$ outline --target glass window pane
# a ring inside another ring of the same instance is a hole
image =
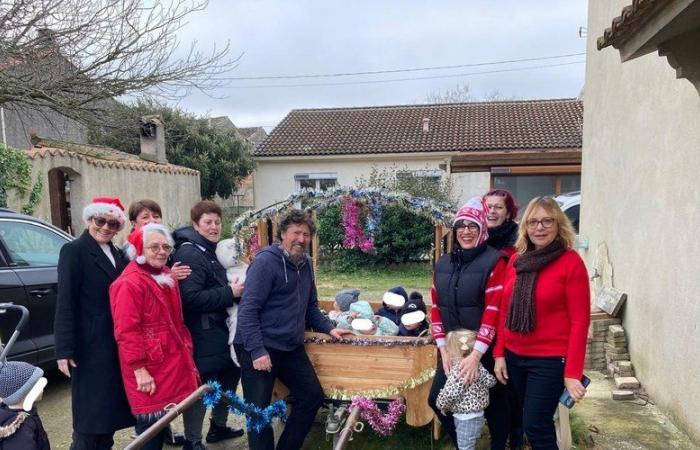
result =
[[[574,191],[580,191],[581,179],[580,174],[573,174],[569,175],[564,175],[560,176],[561,190],[560,194],[568,193]]]
[[[39,226],[23,222],[0,221],[0,237],[4,242],[15,265],[20,266],[56,266],[58,262],[58,258],[61,247],[69,241],[66,238]]]
[[[536,176],[525,175],[521,176],[493,176],[493,183],[494,188],[508,189],[515,196],[522,213],[525,207],[532,198],[539,196],[547,195],[551,196],[555,195],[556,179],[555,175],[538,175]]]
[[[338,183],[336,179],[320,179],[319,182],[319,189],[321,190],[325,190],[334,186]]]
[[[299,188],[302,189],[307,188],[312,189],[316,189],[316,180],[312,179],[301,179],[303,180],[299,180]]]
[[[578,234],[579,230],[580,205],[574,205],[563,212],[569,217],[570,221],[571,219],[572,224],[574,227],[577,234]]]

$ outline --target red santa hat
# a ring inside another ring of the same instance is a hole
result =
[[[174,244],[172,236],[168,229],[164,226],[162,224],[150,223],[137,230],[132,231],[127,238],[129,244],[125,249],[126,253],[130,260],[135,260],[139,264],[144,264],[146,260],[143,254],[144,242],[144,235],[155,232],[159,233],[165,236],[168,242],[171,246]]]
[[[473,197],[458,210],[454,218],[452,225],[454,229],[461,221],[469,221],[475,223],[479,226],[480,230],[478,245],[480,245],[488,239],[487,222],[487,218],[486,220],[488,210],[481,197]]]
[[[124,211],[124,207],[119,198],[115,197],[95,197],[83,210],[83,218],[85,222],[91,219],[91,218],[108,216],[118,221],[120,225],[120,229],[123,228],[126,221],[126,217]]]

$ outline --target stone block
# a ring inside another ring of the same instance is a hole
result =
[[[619,347],[615,347],[607,345],[606,345],[605,349],[607,353],[620,354],[624,353],[628,353],[627,347],[625,346]]]
[[[613,390],[612,393],[612,399],[615,400],[622,401],[629,400],[633,400],[635,399],[635,395],[633,391],[629,390]]]
[[[640,383],[636,377],[615,377],[614,379],[615,385],[617,389],[622,390],[639,389]]]
[[[605,358],[611,361],[630,360],[630,356],[629,353],[622,353],[618,354],[614,353],[608,353]]]
[[[614,336],[620,336],[620,335],[624,336],[624,329],[621,324],[616,324],[614,325],[610,325],[608,328],[609,333],[610,333]]]

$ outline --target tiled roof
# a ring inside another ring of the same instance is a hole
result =
[[[611,45],[618,48],[631,37],[631,34],[642,26],[649,20],[661,9],[671,2],[668,0],[633,0],[632,4],[623,8],[621,14],[613,19],[611,27],[605,29],[603,35],[597,39],[597,48],[600,50]]]
[[[119,151],[113,148],[93,145],[77,144],[45,139],[40,139],[32,148],[24,151],[30,159],[53,157],[57,156],[74,158],[79,160],[83,160],[90,164],[98,167],[113,168],[121,168],[135,170],[176,174],[182,174],[196,176],[200,172],[196,170],[181,166],[170,164],[160,164],[144,160],[135,155]]]
[[[582,143],[583,103],[576,99],[513,101],[348,108],[292,110],[253,153],[257,157],[432,152],[450,151],[537,150],[570,148],[581,149]]]
[[[260,127],[242,127],[238,128],[239,133],[245,137],[245,138],[249,138],[258,131],[262,130],[263,133],[265,133],[264,128]]]

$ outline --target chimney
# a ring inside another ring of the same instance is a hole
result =
[[[140,120],[140,158],[155,163],[164,164],[168,163],[166,155],[164,137],[164,124],[160,115],[152,115],[150,116],[143,116]]]
[[[430,130],[430,118],[426,117],[422,119],[422,129],[423,133],[428,133]]]

